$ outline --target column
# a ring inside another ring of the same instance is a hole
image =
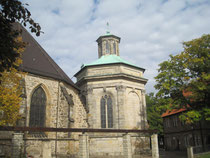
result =
[[[83,135],[79,135],[79,158],[89,158],[89,141],[88,143],[89,138],[87,134],[81,134]]]
[[[159,158],[159,154],[158,141],[158,135],[157,134],[153,134],[151,137],[152,147],[152,158]]]
[[[13,133],[12,144],[12,158],[18,158],[22,156],[23,152],[24,145],[23,142],[24,144],[23,139],[23,135],[25,134],[21,133]]]
[[[129,134],[125,134],[123,137],[123,146],[124,158],[132,158],[132,154],[131,143],[131,136]]]
[[[43,148],[42,153],[43,158],[51,158],[52,157],[51,154],[52,150],[51,152],[51,142],[47,140],[45,140],[44,142],[43,140],[42,146],[42,150]]]
[[[193,147],[189,146],[191,147],[187,147],[187,158],[194,158],[193,151]]]

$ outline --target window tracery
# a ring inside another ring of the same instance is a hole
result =
[[[41,88],[43,87],[38,87],[34,92],[32,95],[31,100],[30,111],[30,115],[29,126],[32,127],[44,127],[45,125],[45,121],[46,105],[46,95],[43,89]]]
[[[104,95],[101,99],[101,106],[100,104],[101,108],[101,128],[113,128],[113,109],[112,100],[110,96],[105,95],[105,97]]]

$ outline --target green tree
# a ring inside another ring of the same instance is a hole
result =
[[[15,39],[18,37],[21,32],[20,30],[15,30],[13,26],[14,23],[17,22],[21,23],[25,26],[28,24],[31,31],[32,32],[36,33],[37,36],[39,36],[41,31],[41,28],[37,22],[36,24],[32,18],[31,19],[31,14],[27,8],[24,7],[28,4],[23,4],[18,0],[0,0],[0,72],[3,72],[4,70],[8,70],[12,65],[13,67],[17,64],[14,64],[16,60],[16,58],[18,58],[20,54],[15,51],[14,50],[14,49],[18,49],[20,47],[19,43],[17,43]]]
[[[167,109],[168,101],[167,99],[158,98],[158,97],[153,94],[155,93],[148,93],[150,94],[146,94],[147,111],[147,118],[149,126],[149,129],[154,130],[154,129],[158,130],[158,134],[162,135],[163,133],[163,120],[161,116],[166,110]]]
[[[169,109],[180,108],[186,107],[187,112],[183,114],[180,118],[190,123],[201,120],[201,119],[210,120],[210,94],[209,96],[210,88],[210,34],[204,35],[200,38],[192,40],[188,42],[183,43],[184,50],[179,54],[174,56],[170,54],[170,59],[159,64],[160,68],[158,70],[159,74],[155,78],[157,83],[155,87],[158,91],[157,96],[162,98],[169,99]]]

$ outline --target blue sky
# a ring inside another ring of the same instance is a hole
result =
[[[210,33],[210,0],[44,0],[23,0],[23,3],[28,3],[30,7],[26,7],[31,11],[32,16],[41,26],[44,33],[39,37],[34,37],[46,51],[67,74],[71,78],[75,81],[73,75],[78,71],[83,63],[87,64],[97,59],[97,44],[95,40],[106,32],[106,23],[109,22],[110,26],[109,28],[112,34],[121,37],[120,50],[120,56],[124,59],[130,62],[146,69],[144,77],[149,79],[146,88],[146,92],[153,92],[155,82],[154,78],[157,74],[158,64],[169,58],[169,54],[176,54],[182,51],[182,42],[190,40]]]

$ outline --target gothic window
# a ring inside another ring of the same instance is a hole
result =
[[[112,103],[111,97],[108,97],[107,101],[107,105],[108,119],[108,128],[112,128],[113,126],[113,116]]]
[[[113,128],[113,111],[112,100],[110,96],[105,95],[105,96],[101,98],[101,128]]]
[[[107,40],[106,42],[106,53],[109,54],[110,52],[109,42]]]
[[[101,99],[101,128],[106,128],[106,110],[105,106],[106,102],[105,104],[106,101],[103,96]]]
[[[113,46],[113,53],[116,54],[117,54],[116,51],[116,43],[114,41]]]
[[[46,95],[44,91],[41,87],[38,87],[34,92],[31,99],[30,113],[30,117],[29,126],[32,127],[44,127],[45,125],[45,120],[46,104]]]

